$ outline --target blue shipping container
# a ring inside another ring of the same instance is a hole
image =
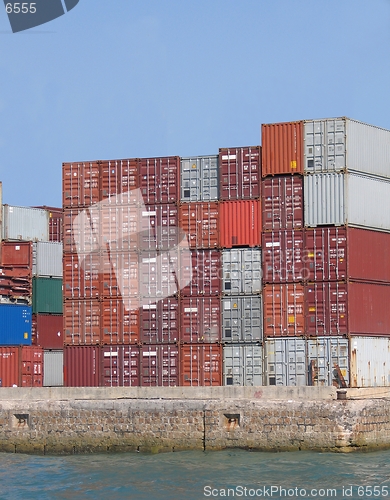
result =
[[[0,345],[5,346],[32,345],[31,327],[32,307],[21,305],[0,304]]]

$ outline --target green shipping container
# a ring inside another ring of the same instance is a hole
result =
[[[63,280],[56,278],[33,278],[33,288],[32,303],[33,313],[62,314],[63,310],[62,304],[63,300],[62,286]]]

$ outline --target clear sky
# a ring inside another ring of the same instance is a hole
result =
[[[0,4],[0,179],[3,183],[3,202],[14,205],[42,205],[61,206],[61,162],[148,156],[218,154],[218,148],[261,144],[260,129],[261,123],[344,116],[390,129],[390,0],[81,0],[75,8],[58,19],[27,31],[13,34],[5,11]]]

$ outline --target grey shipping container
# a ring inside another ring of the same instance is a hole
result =
[[[283,338],[268,340],[265,343],[265,358],[264,362],[265,368],[265,385],[290,386],[306,386],[306,343],[305,339],[292,337],[293,338]]]
[[[5,205],[3,205],[2,232],[2,239],[11,240],[40,241],[49,241],[49,212],[43,209]]]
[[[390,178],[390,131],[343,117],[318,120],[304,121],[304,173],[316,173],[352,171]]]
[[[40,242],[34,242],[33,247],[33,276],[40,277],[45,277],[62,278],[63,274],[62,258],[63,250],[63,244],[58,242]]]
[[[54,387],[59,386],[63,386],[63,350],[44,350],[44,363],[43,386]]]
[[[259,345],[253,345],[233,344],[223,346],[223,385],[254,386],[259,386],[263,385],[263,348]]]
[[[218,200],[218,155],[202,156],[186,158],[181,158],[180,170],[181,174],[181,202],[200,201],[213,201]]]
[[[363,387],[390,386],[390,338],[379,337],[350,337],[350,383],[351,387]]]
[[[317,337],[319,338],[307,340],[308,372],[308,385],[334,386],[339,387],[345,387],[349,386],[349,348],[348,339],[339,337]]]
[[[238,295],[242,294],[253,295],[261,292],[262,284],[262,277],[261,250],[258,248],[242,249],[222,250],[222,257],[223,279],[222,289],[224,294],[229,295]]]
[[[328,174],[313,174],[304,176],[304,191],[305,225],[309,227],[315,227],[323,225],[347,225],[383,231],[390,231],[390,181],[382,178],[366,176],[349,173],[330,173]]]
[[[226,342],[252,342],[261,341],[263,337],[262,318],[262,300],[261,296],[241,296],[227,297],[222,297],[222,340]]]

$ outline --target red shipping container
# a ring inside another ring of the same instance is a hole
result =
[[[64,344],[63,327],[63,315],[53,314],[32,314],[32,344],[47,349],[62,349]]]
[[[127,159],[125,160],[121,160],[121,173],[120,180],[119,193],[127,193],[135,189],[139,188],[139,159]],[[121,197],[122,203],[127,199],[123,196]]]
[[[32,269],[32,241],[25,241],[16,242],[8,241],[1,241],[1,266],[6,266],[14,268],[19,267],[28,269]]]
[[[0,295],[10,300],[22,303],[31,304],[32,294],[32,271],[31,267],[18,267],[4,266],[0,268]]]
[[[36,346],[21,346],[19,354],[20,363],[19,374],[19,386],[24,387],[43,387],[43,348]]]
[[[220,203],[220,245],[222,248],[243,247],[252,247],[261,246],[261,205],[259,200],[245,200],[241,201],[225,201]]]
[[[32,208],[36,208],[45,209],[49,214],[49,241],[56,242],[63,242],[63,208],[50,207],[43,205],[45,206],[37,206]]]
[[[88,345],[99,344],[101,341],[101,329],[100,325],[101,303],[97,300],[69,300],[64,302],[64,342],[68,345]]]
[[[63,259],[63,294],[65,299],[89,299],[98,298],[101,293],[101,284],[102,262],[100,255],[96,253],[88,254],[64,254]]]
[[[303,173],[303,120],[296,122],[291,122],[268,124],[262,124],[262,176],[281,174],[288,174]]]
[[[190,248],[202,249],[205,248],[215,248],[219,246],[219,223],[218,202],[197,202],[195,203],[184,203],[179,206],[179,224],[181,228],[188,236]]]
[[[182,281],[190,283],[180,290],[180,295],[183,296],[205,295],[209,296],[216,295],[220,296],[221,290],[221,254],[220,250],[191,250],[191,268],[188,264],[187,253],[179,253],[180,258],[183,254],[185,258],[180,259],[180,270]]]
[[[134,251],[127,252],[120,252],[103,253],[102,257],[101,296],[105,298],[122,297],[126,302],[126,309],[139,308],[138,293],[139,295],[139,255]]]
[[[111,204],[102,205],[100,209],[99,233],[99,244],[102,250],[109,252],[123,252],[138,249],[139,245],[138,239],[140,228],[140,209],[135,202],[131,205],[119,204]]]
[[[122,298],[104,298],[101,303],[101,326],[102,330],[101,335],[101,341],[105,344],[138,344],[140,337],[140,313],[139,309],[130,310],[126,310],[125,305]]]
[[[162,344],[160,345],[143,345],[141,348],[141,386],[179,386],[179,350],[177,345],[169,344]]]
[[[191,344],[180,346],[180,386],[218,386],[222,385],[222,346],[215,344]]]
[[[154,204],[146,206],[141,212],[141,216],[139,232],[139,241],[138,246],[141,251],[156,250],[168,250],[178,245],[184,235],[180,238],[180,232],[178,228],[178,209],[177,205],[171,204],[162,204],[158,205]]]
[[[99,180],[99,175],[100,171],[99,162],[72,163],[63,163],[63,207],[69,208],[74,207],[87,207],[98,202],[100,197]]]
[[[19,385],[19,347],[3,347],[3,345],[0,349],[0,387],[11,387]]]
[[[320,228],[306,229],[305,237],[307,277],[308,281],[336,281],[350,279],[362,281],[390,283],[390,233],[347,227],[324,227]]]
[[[262,238],[263,254],[263,281],[267,283],[275,283],[286,282],[303,281],[305,277],[304,246],[304,232],[299,230],[279,230],[281,231],[264,232]]]
[[[92,209],[83,209],[77,208],[75,209],[64,209],[64,237],[63,246],[64,252],[75,253],[75,252],[84,253],[96,252],[100,250],[101,240],[100,213],[96,207]]]
[[[220,200],[235,200],[259,198],[261,186],[261,150],[260,146],[255,146],[251,147],[231,148],[219,148],[220,191]]]
[[[209,297],[200,297],[194,296],[192,297],[182,297],[180,301],[180,341],[187,343],[215,343],[221,341],[220,298],[215,296]]]
[[[111,345],[101,347],[101,366],[100,370],[101,374],[101,385],[104,387],[119,387],[140,386],[140,347],[133,345]]]
[[[180,196],[180,157],[176,156],[170,157],[146,158],[139,159],[139,164],[140,186],[143,198],[145,204],[152,204],[156,203],[160,204],[177,203]]]
[[[265,178],[262,182],[262,215],[263,231],[290,229],[302,229],[304,225],[303,185],[303,177],[299,175],[278,176]]]
[[[288,283],[286,284],[266,284],[263,290],[264,310],[264,336],[270,338],[272,337],[303,336],[305,332],[305,313],[304,309],[305,303],[304,285],[297,283]]]
[[[64,346],[64,387],[98,387],[100,384],[100,368],[99,364],[100,358],[100,347],[87,345],[88,346]]]
[[[177,298],[173,297],[169,297],[150,304],[144,304],[140,310],[141,320],[141,341],[146,344],[171,343],[179,342],[179,302]]]

